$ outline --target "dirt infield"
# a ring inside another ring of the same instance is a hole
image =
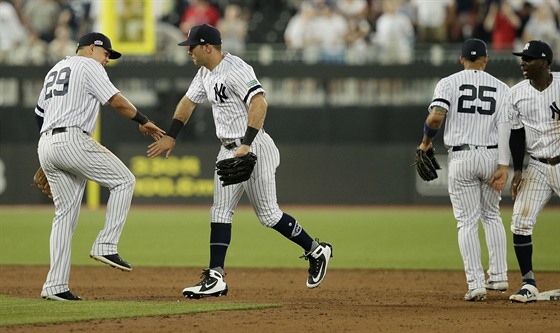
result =
[[[514,304],[507,301],[509,294],[490,293],[487,301],[474,303],[461,300],[466,289],[463,272],[343,270],[330,270],[326,279],[318,289],[308,290],[305,285],[306,271],[302,269],[295,270],[275,269],[228,269],[226,279],[231,292],[226,297],[197,300],[188,300],[181,297],[181,289],[197,282],[200,270],[173,268],[136,268],[129,274],[107,267],[73,267],[71,278],[71,289],[86,300],[110,300],[160,302],[217,302],[240,303],[270,303],[281,304],[279,308],[245,311],[226,311],[188,315],[110,320],[98,320],[61,324],[48,324],[0,327],[0,332],[242,332],[471,332],[547,332],[560,330],[560,302],[539,302],[528,304]],[[22,297],[39,298],[40,289],[47,272],[47,267],[11,266],[0,266],[0,294]],[[540,291],[560,288],[560,272],[554,273],[537,273]],[[520,281],[517,271],[510,274],[510,292],[516,291]]]

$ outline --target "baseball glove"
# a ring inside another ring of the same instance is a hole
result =
[[[33,185],[34,185],[40,190],[48,197],[52,199],[52,195],[49,183],[47,178],[42,168],[43,167],[39,167],[33,177]]]
[[[222,186],[226,186],[243,182],[249,179],[251,175],[257,160],[257,157],[254,153],[250,152],[240,157],[235,157],[222,160],[216,163],[217,173],[220,177],[219,179],[222,181]]]
[[[438,176],[436,170],[442,169],[436,159],[434,154],[435,150],[433,148],[429,148],[426,152],[418,148],[416,151],[415,159],[415,163],[413,164],[416,168],[417,172],[421,178],[425,181],[431,181],[439,177]]]

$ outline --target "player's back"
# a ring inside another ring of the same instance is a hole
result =
[[[57,126],[71,127],[75,126],[89,131],[96,118],[100,103],[104,103],[115,93],[116,89],[109,80],[103,67],[97,60],[80,56],[70,56],[58,62],[47,74],[45,78],[43,88],[39,97],[37,106],[44,111],[44,120],[42,131],[53,128],[53,123]]]
[[[463,70],[441,80],[436,87],[433,105],[436,100],[443,99],[448,105],[443,104],[448,111],[446,118],[446,125],[444,137],[445,144],[449,146],[455,146],[463,144],[480,145],[492,145],[497,143],[497,123],[507,121],[507,114],[505,104],[509,88],[506,84],[488,73],[480,70]]]

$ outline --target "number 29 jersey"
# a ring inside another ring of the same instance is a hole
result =
[[[70,56],[60,61],[47,73],[35,110],[36,114],[43,117],[43,125],[40,133],[59,127],[77,127],[89,133],[94,132],[100,104],[104,104],[119,91],[111,82],[103,66],[96,60],[80,56]]]
[[[463,70],[440,80],[436,86],[431,104],[429,106],[430,111],[435,105],[447,110],[444,134],[444,143],[446,147],[459,146],[465,144],[480,146],[498,145],[498,123],[508,122],[507,100],[510,88],[503,82],[491,75],[481,70]]]

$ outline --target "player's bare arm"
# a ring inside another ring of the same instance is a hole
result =
[[[149,158],[153,158],[158,156],[164,152],[166,152],[166,159],[170,156],[175,146],[177,136],[182,127],[187,123],[195,108],[196,104],[185,95],[178,104],[174,113],[172,123],[170,128],[164,136],[155,142],[149,145],[147,153]]]
[[[254,129],[259,130],[262,128],[266,116],[267,110],[268,105],[265,98],[264,98],[263,94],[256,94],[252,99],[249,107],[248,114],[248,124],[249,132],[253,131],[256,136]],[[234,157],[239,157],[247,154],[250,150],[250,144],[248,145],[244,143],[238,148],[234,154]]]
[[[430,129],[435,132],[437,132],[445,119],[447,112],[445,108],[438,106],[434,106],[431,111],[426,120],[425,125]],[[424,134],[423,139],[421,143],[418,148],[426,151],[432,146],[431,142],[434,137],[429,135]]]

